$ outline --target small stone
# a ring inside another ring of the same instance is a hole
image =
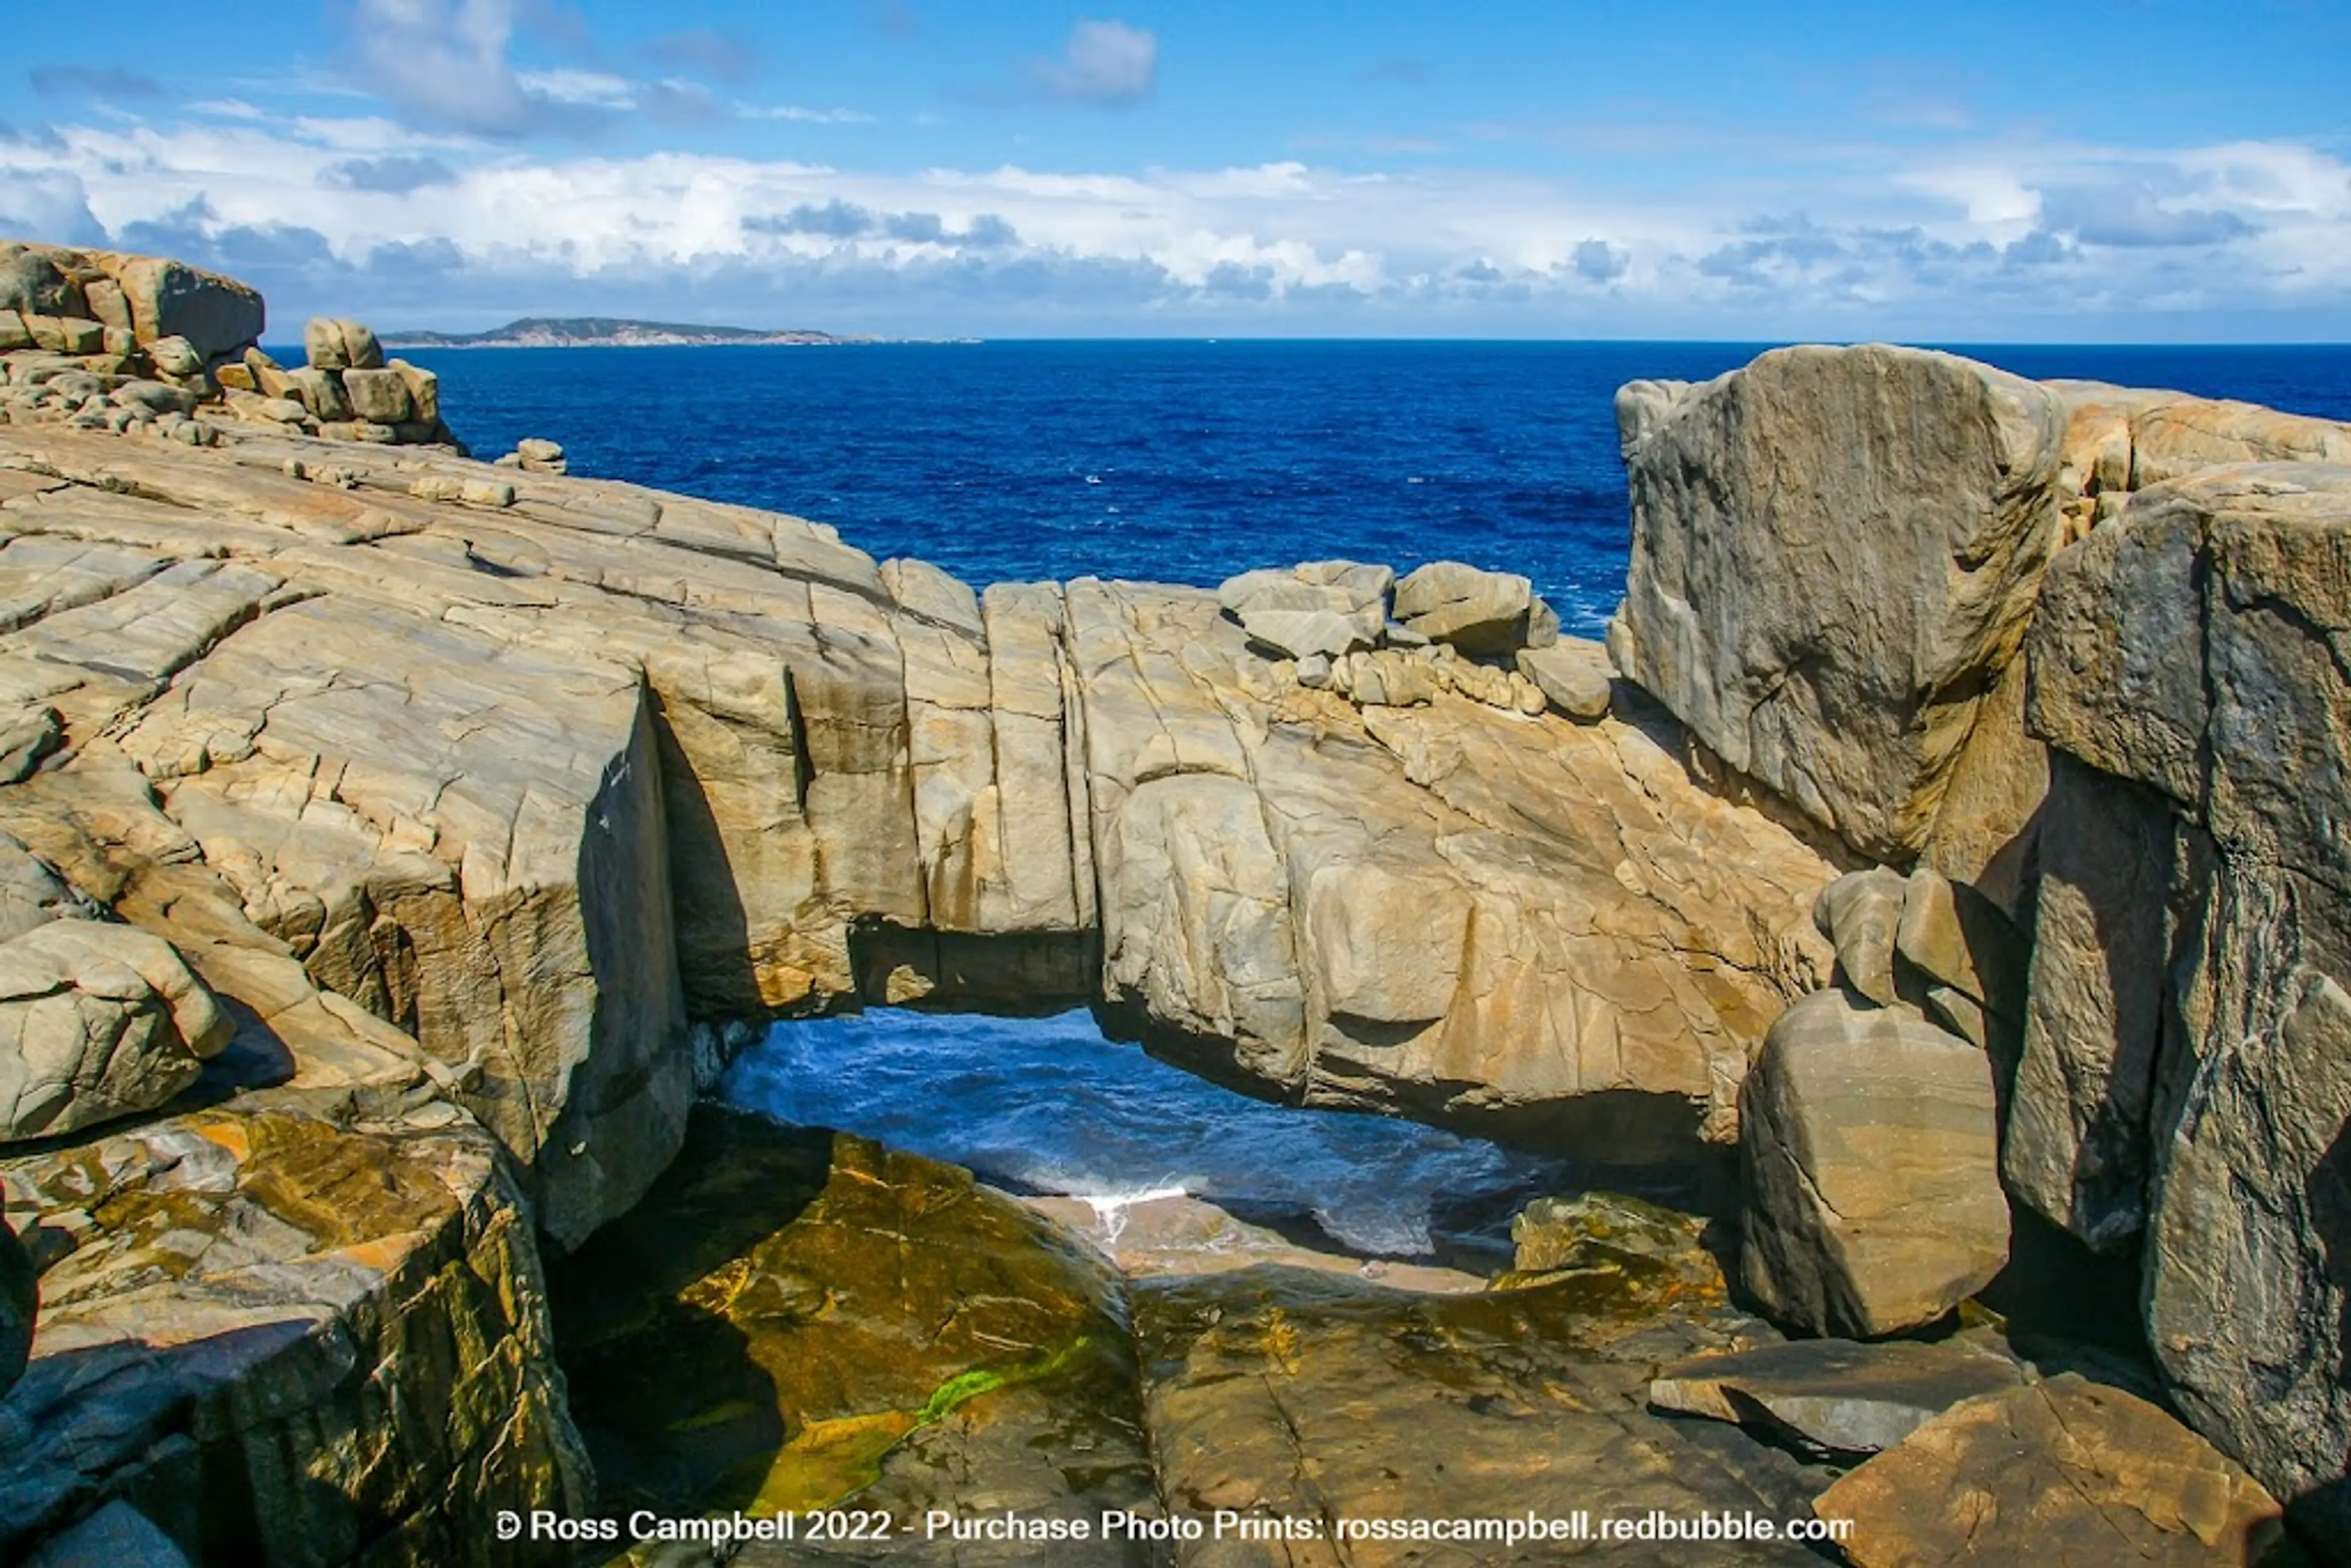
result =
[[[287,373],[292,393],[309,413],[323,422],[348,421],[353,417],[352,404],[346,392],[344,383],[336,372],[313,366],[307,366]]]
[[[514,506],[517,497],[514,486],[507,483],[481,480],[468,480],[464,483],[459,497],[468,504],[503,508]]]
[[[1332,664],[1331,657],[1322,653],[1312,653],[1298,660],[1295,668],[1295,676],[1301,685],[1312,689],[1325,689],[1332,684]]]
[[[522,462],[545,464],[563,461],[566,451],[559,443],[540,438],[524,438],[517,444],[516,455]]]
[[[1421,567],[1396,582],[1394,598],[1394,615],[1433,641],[1444,642],[1474,655],[1508,655],[1526,645],[1533,597],[1529,579],[1514,574],[1490,572],[1457,561],[1437,561]]]

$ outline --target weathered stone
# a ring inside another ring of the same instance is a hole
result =
[[[2155,1092],[2168,939],[2167,923],[2174,847],[2173,810],[2146,787],[2096,773],[2060,752],[2053,758],[2029,973],[2022,1054],[2009,1103],[2001,1166],[2010,1191],[2050,1219],[2102,1251],[2125,1246],[2142,1230],[2150,1164],[2148,1117]]]
[[[558,443],[541,438],[527,437],[517,442],[516,455],[525,463],[550,464],[563,461],[565,455],[563,447]]]
[[[2292,1560],[2267,1555],[2282,1544],[2278,1504],[2237,1465],[2153,1406],[2125,1392],[2066,1374],[2042,1383],[1959,1405],[1838,1481],[1813,1503],[1820,1519],[1852,1521],[1851,1533],[1839,1543],[1856,1568],[1933,1568],[1944,1564],[2006,1563],[2134,1563],[2199,1568]]]
[[[1720,1264],[1708,1248],[1705,1220],[1625,1195],[1595,1192],[1535,1199],[1512,1218],[1513,1267],[1494,1281],[1494,1288],[1526,1288],[1573,1276],[1589,1281],[1622,1279],[1628,1292],[1654,1292],[1660,1307],[1727,1303],[1727,1284]]]
[[[1221,1509],[1250,1520],[1566,1520],[1585,1510],[1592,1518],[1800,1513],[1827,1475],[1729,1425],[1671,1419],[1643,1409],[1646,1381],[1656,1360],[1750,1343],[1769,1332],[1715,1300],[1661,1301],[1637,1263],[1623,1272],[1569,1276],[1528,1288],[1467,1295],[1410,1293],[1309,1270],[1260,1267],[1202,1278],[1140,1281],[1132,1293],[1146,1392],[1145,1412],[1164,1500],[1174,1515],[1207,1519]],[[1560,1541],[1332,1541],[1322,1538],[1190,1546],[1177,1560],[1207,1564],[1449,1562],[1518,1565],[1560,1562]],[[1713,1561],[1687,1542],[1611,1542],[1606,1560],[1652,1568]],[[1784,1542],[1747,1542],[1736,1552],[1740,1564],[1817,1563],[1808,1547]]]
[[[53,865],[37,856],[14,835],[0,829],[0,945],[54,920],[68,917],[90,919],[103,913],[95,904],[66,883]]]
[[[381,346],[372,331],[359,322],[345,319],[314,318],[304,326],[304,345],[307,362],[313,369],[333,372],[350,370],[375,370],[384,366]]]
[[[1897,999],[1893,960],[1908,888],[1905,878],[1885,867],[1846,873],[1825,888],[1813,907],[1815,925],[1835,947],[1839,972],[1853,990],[1881,1006],[1893,1006]]]
[[[1938,1343],[1902,1341],[1869,1343],[1840,1339],[1802,1340],[1686,1362],[1665,1369],[1649,1385],[1648,1402],[1656,1408],[1758,1426],[1822,1449],[1847,1455],[1894,1448],[1922,1425],[1965,1400],[2008,1392],[2025,1382],[2022,1367],[2006,1356],[1964,1339]]]
[[[11,353],[36,348],[35,340],[26,325],[23,316],[14,308],[0,308],[0,353]]]
[[[4,1399],[24,1372],[29,1357],[38,1305],[38,1293],[33,1265],[4,1214],[0,1212],[0,1399]]]
[[[195,1560],[332,1565],[359,1556],[392,1563],[529,1561],[526,1547],[495,1545],[499,1511],[585,1510],[588,1476],[553,1363],[529,1223],[488,1138],[459,1124],[434,1132],[365,1132],[288,1110],[255,1108],[203,1113],[0,1165],[7,1211],[44,1249],[40,1327],[28,1368],[0,1412],[0,1553],[16,1562],[110,1500],[129,1504]]]
[[[1619,430],[1632,488],[1634,537],[1619,668],[1655,695],[1732,768],[1768,785],[1866,854],[1906,861],[1926,844],[1985,693],[2014,653],[2055,538],[2063,415],[2056,398],[2032,382],[1949,355],[1873,346],[1777,350],[1702,387],[1637,382],[1618,393]]]
[[[360,420],[389,425],[409,421],[413,411],[405,378],[400,371],[388,368],[363,369],[354,368],[340,371],[340,382],[349,400],[350,411]]]
[[[322,421],[350,421],[353,416],[353,408],[340,374],[311,365],[286,373],[290,393],[308,413]]]
[[[146,344],[172,337],[184,339],[206,362],[256,342],[266,328],[266,311],[259,293],[235,280],[164,258],[102,254],[97,258],[125,297],[136,341]]]
[[[39,316],[55,317],[81,315],[86,306],[80,288],[65,275],[48,247],[16,246],[0,255],[0,307],[26,317]]]
[[[399,373],[408,393],[413,419],[422,423],[435,423],[440,420],[439,385],[437,373],[396,358],[389,361],[388,367]]]
[[[2029,945],[2003,914],[1984,896],[1928,867],[1918,867],[1907,877],[1894,943],[1895,954],[1930,982],[1949,988],[2008,1019],[2022,1020]]]
[[[1934,1321],[1993,1278],[2008,1257],[2009,1216],[2000,1180],[1991,1068],[1983,1052],[1900,1009],[1860,1008],[1841,990],[1806,997],[1774,1024],[1741,1092],[1740,1114],[1744,1199],[1740,1276],[1774,1319],[1815,1333],[1871,1339]]]
[[[1561,639],[1554,624],[1551,644],[1521,648],[1516,655],[1516,669],[1537,686],[1549,703],[1572,718],[1589,721],[1603,717],[1608,710],[1613,686],[1612,670],[1603,646],[1582,639]]]
[[[162,1104],[194,1081],[204,1059],[218,1052],[230,1037],[229,1020],[166,942],[135,928],[70,917],[44,922],[0,945],[0,1144],[59,1134]]]
[[[1243,614],[1239,620],[1252,643],[1262,644],[1292,660],[1319,654],[1328,660],[1369,645],[1377,630],[1333,611],[1253,610]]]
[[[1436,561],[1416,570],[1395,583],[1394,603],[1395,617],[1422,635],[1474,655],[1508,656],[1529,644],[1529,619],[1534,601],[1529,580],[1516,574],[1487,571],[1458,561]]]
[[[84,284],[84,295],[89,315],[106,327],[129,333],[133,326],[133,319],[126,298],[120,286],[110,277],[101,276]]]
[[[26,329],[38,348],[70,356],[99,353],[104,346],[104,329],[97,322],[76,317],[54,317],[28,314],[24,319]]]
[[[62,1534],[50,1538],[23,1564],[26,1568],[190,1568],[189,1560],[175,1542],[134,1509],[118,1498]]]
[[[2028,923],[2040,845],[2040,812],[2049,785],[2049,747],[2027,733],[2024,721],[2029,661],[2016,656],[2009,661],[1979,708],[1974,724],[1955,764],[1918,862],[1984,895],[2019,925]]]

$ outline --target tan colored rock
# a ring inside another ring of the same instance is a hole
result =
[[[1106,989],[1119,1010],[1166,1051],[1310,1103],[1398,1110],[1465,1126],[1532,1128],[1626,1160],[1670,1158],[1734,1134],[1733,1100],[1749,1050],[1789,996],[1818,982],[1827,954],[1804,915],[1831,870],[1784,831],[1695,789],[1678,763],[1633,727],[1531,720],[1435,689],[1424,706],[1340,699],[1276,680],[1208,596],[1081,580],[1066,588],[1070,643],[1081,690]],[[1434,665],[1397,649],[1351,657],[1355,672]]]
[[[1744,1190],[1740,1276],[1773,1319],[1814,1333],[1874,1338],[1933,1322],[1989,1281],[2008,1260],[2009,1215],[1999,1176],[1991,1067],[1982,1051],[1902,1009],[1865,1009],[1839,990],[1804,998],[1773,1025],[1740,1096]]]
[[[290,384],[288,394],[312,415],[322,421],[350,421],[353,416],[353,407],[340,374],[312,366],[307,366],[285,374]]]
[[[363,369],[352,368],[339,372],[352,413],[360,420],[389,425],[409,421],[413,412],[406,379],[400,371],[390,368]]]
[[[437,423],[440,417],[438,377],[436,373],[396,358],[388,361],[388,368],[398,372],[407,392],[415,420],[427,424]]]
[[[14,308],[0,308],[0,353],[11,353],[36,348],[36,342],[21,314]]]
[[[2024,716],[2028,673],[2026,659],[2011,658],[1980,706],[1973,726],[1957,760],[1918,861],[1956,882],[1972,887],[2020,925],[2029,916],[2039,845],[2038,814],[2049,787],[2049,747],[2027,732]]]
[[[1516,574],[1487,571],[1458,561],[1437,561],[1419,568],[1395,582],[1394,603],[1395,617],[1418,634],[1473,655],[1509,656],[1530,644],[1530,619],[1535,601],[1529,580]],[[1549,628],[1556,635],[1555,619]]]
[[[79,318],[26,315],[24,319],[26,329],[37,347],[53,352],[73,355],[87,355],[99,353],[104,346],[104,329],[97,322]]]
[[[0,944],[0,1145],[65,1134],[164,1103],[194,1081],[204,1059],[220,1051],[232,1030],[214,1000],[166,943],[141,930],[73,917],[47,921]]]
[[[207,361],[239,351],[258,340],[266,327],[266,311],[259,293],[235,280],[164,258],[101,254],[96,258],[125,296],[136,340],[144,345],[171,336],[183,339]]]
[[[384,366],[381,347],[372,331],[359,322],[345,319],[314,318],[304,326],[304,344],[307,363],[313,369],[332,372],[352,370],[375,370]]]
[[[1893,960],[1908,887],[1901,874],[1883,867],[1844,874],[1824,889],[1813,908],[1815,925],[1835,948],[1839,973],[1856,993],[1879,1006],[1893,1006],[1898,998]]]
[[[1637,382],[1619,393],[1617,417],[1632,488],[1635,539],[1618,654],[1624,674],[1653,693],[1731,767],[1773,789],[1865,854],[1906,862],[1927,843],[1985,693],[2012,657],[2057,535],[2063,411],[2037,384],[1949,355],[1876,346],[1778,350],[1702,387]]]
[[[1896,955],[1931,984],[1949,988],[1995,1012],[2021,1023],[2024,1011],[2029,943],[2000,910],[1981,894],[1923,865],[1907,876],[1894,946]]]
[[[1554,641],[1547,646],[1521,648],[1515,656],[1517,672],[1531,682],[1549,703],[1572,718],[1594,721],[1607,713],[1613,688],[1613,668],[1603,646],[1586,640],[1558,637],[1554,630]]]
[[[1956,1563],[2128,1562],[2214,1568],[2271,1560],[2263,1553],[2283,1543],[2278,1503],[2234,1463],[2156,1407],[2125,1392],[2067,1374],[2007,1393],[1959,1405],[1838,1481],[1813,1503],[1819,1519],[1852,1521],[1842,1550],[1858,1568],[1929,1568]]]

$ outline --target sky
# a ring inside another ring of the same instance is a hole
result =
[[[125,25],[21,27],[0,80],[0,235],[172,255],[256,283],[282,325],[326,310],[397,328],[483,329],[522,315],[591,315],[912,336],[1331,336],[2113,342],[2351,341],[2351,0],[1983,0],[1930,6],[1851,0],[1489,0],[1485,4],[1085,0],[820,0],[652,5],[573,0],[216,0],[117,14]]]

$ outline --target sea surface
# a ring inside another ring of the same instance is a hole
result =
[[[1567,1166],[1392,1117],[1281,1108],[1221,1089],[1124,1043],[1106,1041],[1086,1011],[1022,1019],[882,1010],[780,1023],[731,1067],[721,1092],[728,1102],[797,1124],[850,1129],[904,1149],[964,1166],[1008,1191],[1077,1196],[1106,1212],[1132,1200],[1183,1194],[1214,1202],[1246,1219],[1280,1226],[1321,1245],[1367,1257],[1504,1260],[1509,1214],[1529,1198],[1573,1183]]]
[[[405,351],[442,373],[444,417],[486,457],[533,434],[563,443],[576,471],[794,513],[830,524],[873,556],[918,555],[975,583],[1095,574],[1208,586],[1251,567],[1338,556],[1409,567],[1444,557],[1528,574],[1572,629],[1596,632],[1619,596],[1627,549],[1626,507],[1611,403],[1616,387],[1633,378],[1706,379],[1747,361],[1761,344],[1191,340]],[[1962,350],[2032,377],[2076,376],[2243,399],[2351,419],[2351,346],[2237,349],[1991,347]]]
[[[1611,405],[1615,388],[1631,378],[1706,379],[1747,361],[1762,345],[1187,341],[410,352],[442,374],[444,416],[485,456],[533,434],[562,442],[575,471],[795,513],[831,524],[877,558],[914,554],[979,583],[1094,574],[1207,585],[1251,567],[1341,556],[1408,567],[1447,556],[1530,575],[1571,628],[1595,632],[1620,595],[1627,549],[1627,513]],[[1009,1187],[1119,1201],[1179,1187],[1242,1214],[1304,1217],[1340,1246],[1370,1255],[1426,1256],[1499,1239],[1499,1218],[1516,1199],[1572,1180],[1566,1170],[1411,1123],[1277,1108],[1218,1089],[1101,1035],[1086,1014],[1019,1020],[878,1012],[778,1026],[733,1069],[728,1097],[792,1121],[842,1127],[967,1166]],[[2022,374],[2165,386],[2351,419],[2351,348],[2034,348],[1965,350]]]

